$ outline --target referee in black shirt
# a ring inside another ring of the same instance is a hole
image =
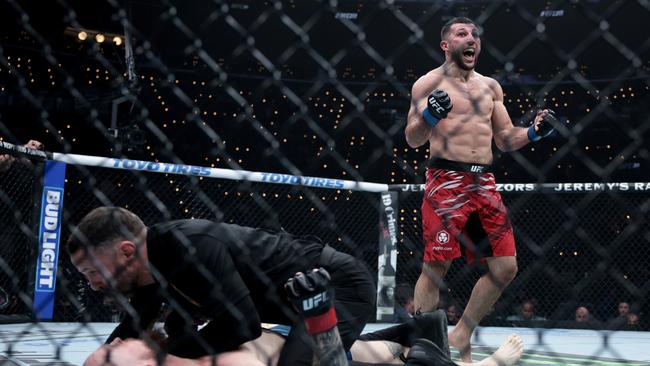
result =
[[[354,258],[315,241],[299,239],[285,233],[274,233],[265,230],[203,220],[181,220],[162,223],[147,227],[137,215],[123,208],[113,207],[99,207],[87,214],[73,231],[67,243],[67,249],[75,266],[88,280],[93,289],[104,293],[123,307],[127,315],[109,337],[107,343],[116,338],[141,338],[160,316],[161,304],[166,303],[165,329],[168,337],[164,343],[168,352],[177,356],[194,358],[235,349],[240,345],[259,336],[261,322],[293,325],[281,354],[279,365],[312,365],[313,346],[300,317],[287,299],[283,284],[297,272],[307,272],[322,266],[331,274],[339,332],[345,349],[349,349],[374,311],[376,294],[372,278],[365,266]],[[199,331],[196,325],[205,322]]]

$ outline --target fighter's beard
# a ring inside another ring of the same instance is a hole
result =
[[[469,66],[464,63],[463,57],[463,53],[461,49],[457,49],[459,50],[456,50],[451,53],[452,59],[458,66],[459,67],[464,70],[469,71],[473,70],[474,68],[473,66]]]
[[[105,290],[102,294],[102,301],[104,305],[120,310],[124,310],[123,303],[127,302],[133,295],[135,291],[134,290],[136,287],[136,283],[133,283],[133,286],[128,289],[130,290],[119,290],[111,287]]]

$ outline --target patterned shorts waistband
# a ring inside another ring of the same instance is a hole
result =
[[[461,162],[453,161],[448,160],[439,158],[432,158],[427,160],[426,165],[430,168],[436,168],[448,170],[460,171],[478,174],[487,173],[492,171],[491,165],[486,165],[482,164]]]

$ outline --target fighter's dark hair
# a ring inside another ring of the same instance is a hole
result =
[[[146,227],[142,220],[134,213],[126,209],[119,207],[100,207],[94,209],[83,218],[73,231],[66,244],[66,248],[69,254],[74,254],[78,249],[95,248],[109,245],[119,240],[134,240],[144,231]]]
[[[469,24],[476,25],[472,20],[466,17],[454,17],[448,21],[444,24],[441,30],[441,40],[444,40],[445,37],[449,32],[453,24]]]

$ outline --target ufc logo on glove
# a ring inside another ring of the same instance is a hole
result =
[[[440,105],[434,96],[432,96],[434,95],[430,96],[428,101],[430,106],[434,107],[437,113],[443,114],[445,112],[445,108],[444,108],[441,106]]]
[[[328,297],[327,292],[322,292],[310,298],[303,300],[302,303],[303,311],[307,311],[319,306],[321,304],[329,300]]]

